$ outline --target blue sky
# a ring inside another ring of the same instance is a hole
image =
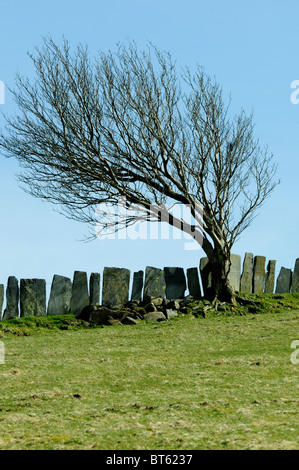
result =
[[[49,34],[59,43],[64,35],[74,47],[80,42],[88,44],[92,56],[100,50],[114,49],[117,43],[134,40],[141,49],[150,40],[160,49],[169,51],[181,66],[188,65],[192,71],[198,62],[223,85],[224,91],[232,95],[232,110],[237,111],[242,107],[249,112],[253,109],[256,136],[269,147],[279,165],[278,176],[282,183],[261,209],[260,214],[235,245],[233,252],[244,256],[245,251],[277,260],[277,275],[281,266],[292,268],[299,253],[298,239],[299,161],[299,106],[291,103],[291,81],[299,79],[298,47],[299,43],[299,2],[294,0],[270,0],[242,2],[232,0],[211,2],[190,0],[181,1],[173,0],[84,0],[55,0],[44,2],[33,0],[0,0],[1,26],[0,36],[1,46],[0,79],[6,86],[13,86],[16,72],[34,78],[34,71],[27,52],[42,44],[42,36]],[[74,270],[101,272],[105,266],[117,266],[137,270],[150,266],[180,266],[184,268],[198,266],[199,260],[204,254],[202,250],[185,251],[185,240],[97,240],[87,243],[80,241],[88,231],[84,225],[67,219],[54,211],[52,205],[29,196],[19,187],[15,177],[18,168],[15,161],[0,156],[0,215],[2,228],[0,238],[0,283],[6,284],[8,275],[14,275],[18,278],[45,278],[49,288],[54,273],[72,277]],[[8,114],[16,112],[16,108],[6,87],[5,104],[0,105],[1,110]],[[5,124],[0,115],[0,127]]]

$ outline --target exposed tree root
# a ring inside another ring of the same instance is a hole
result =
[[[254,301],[249,299],[243,298],[245,297],[236,296],[236,300],[239,304],[244,306],[249,305],[254,306],[258,306],[262,305],[262,303],[258,301]]]

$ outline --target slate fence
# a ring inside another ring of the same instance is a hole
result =
[[[87,273],[82,271],[74,271],[73,280],[67,277],[55,274],[52,281],[48,303],[46,293],[46,281],[42,279],[18,279],[12,275],[8,279],[6,289],[4,293],[4,284],[0,284],[0,316],[2,320],[28,315],[37,316],[56,315],[72,313],[76,315],[80,313],[85,306],[91,304],[100,304],[106,306],[113,306],[125,304],[128,300],[146,301],[153,297],[160,297],[172,300],[180,299],[189,294],[198,299],[208,296],[211,288],[211,275],[208,258],[204,257],[200,261],[199,269],[195,267],[187,268],[186,273],[182,267],[167,267],[163,269],[147,266],[145,272],[141,270],[133,273],[132,280],[130,270],[123,268],[105,267],[102,273],[91,273],[88,280]],[[243,293],[280,293],[299,292],[299,257],[296,262],[293,270],[282,267],[275,282],[275,272],[276,260],[270,260],[266,266],[266,258],[262,256],[255,256],[251,253],[246,253],[241,267],[241,255],[232,255],[231,262],[230,280],[234,290]],[[2,315],[4,300],[6,300],[6,305]]]

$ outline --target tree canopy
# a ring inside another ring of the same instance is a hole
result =
[[[8,157],[17,157],[23,170],[18,177],[29,194],[56,203],[67,216],[93,225],[98,221],[95,215],[96,207],[102,203],[117,205],[120,196],[129,204],[134,204],[148,212],[153,206],[161,206],[168,201],[188,206],[198,224],[196,230],[201,232],[200,242],[211,263],[214,280],[220,276],[220,282],[215,283],[215,296],[227,285],[231,248],[238,237],[249,226],[260,207],[276,186],[274,179],[276,167],[267,147],[262,147],[254,135],[253,116],[242,109],[238,114],[230,116],[230,99],[225,102],[222,87],[199,66],[192,72],[187,68],[179,68],[169,52],[162,52],[152,45],[140,52],[134,42],[126,46],[120,44],[115,51],[100,52],[94,59],[90,58],[87,46],[79,45],[73,53],[66,39],[60,47],[50,38],[45,38],[42,48],[29,55],[34,65],[36,74],[35,81],[17,74],[16,87],[12,92],[19,111],[17,117],[7,117],[7,131],[1,133],[0,147]],[[180,227],[180,221],[170,216],[169,223]],[[186,230],[186,224],[181,223],[182,230]]]

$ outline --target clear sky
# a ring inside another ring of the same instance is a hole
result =
[[[245,251],[277,260],[277,275],[281,266],[292,268],[299,253],[298,239],[299,231],[298,217],[299,183],[299,106],[291,103],[291,82],[299,79],[298,49],[299,45],[299,0],[252,0],[248,2],[215,0],[211,2],[199,0],[87,0],[83,1],[73,0],[0,0],[1,27],[0,34],[0,79],[6,86],[13,86],[16,72],[34,78],[34,70],[27,53],[42,44],[42,36],[49,34],[59,43],[64,35],[74,47],[80,42],[88,44],[92,56],[100,50],[114,49],[117,43],[134,40],[141,49],[151,40],[159,49],[170,51],[179,64],[194,68],[198,62],[223,85],[224,91],[232,95],[232,109],[237,112],[242,106],[247,112],[254,111],[256,137],[272,151],[279,166],[278,173],[281,184],[260,210],[260,214],[234,247],[233,252],[244,256]],[[184,268],[198,266],[199,260],[204,254],[202,250],[190,251],[185,249],[185,240],[98,240],[88,243],[80,241],[88,231],[84,225],[67,219],[54,211],[52,205],[29,196],[18,185],[14,174],[18,171],[17,163],[0,155],[0,217],[1,221],[0,264],[0,283],[6,284],[8,275],[14,275],[18,278],[45,278],[49,288],[54,273],[72,277],[75,269],[88,272],[102,272],[104,266],[126,267],[134,271],[150,266],[180,266]],[[9,114],[17,111],[12,98],[6,87],[5,104],[0,105],[1,110]],[[0,127],[5,124],[0,115]]]

